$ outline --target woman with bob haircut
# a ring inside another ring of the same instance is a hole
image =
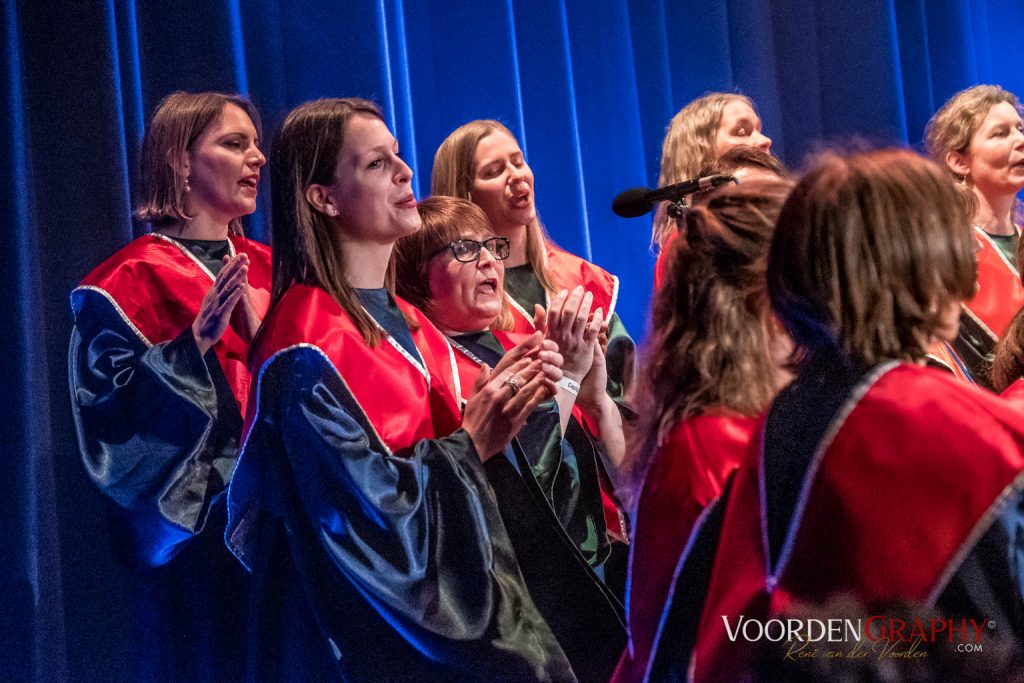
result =
[[[228,544],[254,573],[251,675],[272,680],[467,680],[471,679],[574,680],[570,666],[527,591],[481,463],[502,451],[538,403],[552,395],[562,359],[537,333],[512,350],[493,368],[481,369],[461,415],[457,369],[444,336],[416,309],[391,294],[393,243],[421,228],[409,170],[375,103],[353,98],[314,100],[290,111],[272,143],[274,275],[271,309],[251,352],[251,366],[259,377],[252,389],[245,441],[228,496]]]
[[[74,324],[69,353],[70,390],[77,438],[86,472],[114,507],[114,522],[123,527],[126,546],[121,554],[142,565],[167,565],[142,577],[149,597],[134,600],[141,622],[136,630],[161,642],[140,646],[149,652],[147,664],[163,675],[200,680],[230,680],[243,675],[244,635],[237,626],[245,600],[242,591],[244,575],[223,546],[224,511],[221,498],[237,456],[250,377],[246,365],[249,345],[269,304],[270,250],[242,236],[240,218],[255,211],[260,171],[266,160],[259,148],[259,117],[249,100],[231,94],[176,92],[164,98],[153,112],[143,137],[140,218],[152,224],[153,232],[137,238],[94,269],[71,294]]]
[[[592,296],[579,287],[571,293],[564,290],[554,297],[544,327],[546,337],[557,343],[564,362],[554,402],[539,405],[512,443],[511,458],[492,458],[484,465],[529,590],[581,680],[607,680],[625,640],[621,603],[597,576],[610,550],[602,508],[598,463],[601,457],[610,471],[616,472],[625,449],[621,418],[605,388],[604,356],[597,341],[604,314],[599,308],[591,315]],[[398,294],[418,307],[449,338],[462,380],[463,397],[471,394],[471,381],[483,364],[494,365],[527,336],[500,328],[509,308],[504,296],[504,261],[509,255],[509,239],[496,236],[481,208],[466,200],[438,195],[418,203],[424,227],[396,244],[396,279]],[[606,438],[597,441],[583,426],[584,413]]]
[[[966,302],[958,338],[947,351],[947,363],[962,367],[968,379],[991,388],[990,369],[995,344],[1006,332],[1010,322],[1024,303],[1024,292],[1016,260],[1022,219],[1020,203],[1016,196],[1024,187],[1024,127],[1019,99],[1012,93],[994,85],[978,85],[964,90],[951,97],[927,124],[924,141],[930,155],[954,177],[971,209],[971,221],[980,246],[978,254],[978,291]]]
[[[608,358],[609,391],[614,397],[621,398],[631,382],[634,345],[615,310],[619,288],[618,278],[599,267],[561,249],[552,243],[538,217],[534,193],[534,176],[514,135],[506,126],[496,120],[474,120],[459,127],[442,142],[435,155],[431,181],[431,193],[467,199],[481,207],[497,234],[510,240],[511,254],[506,265],[506,289],[512,309],[513,330],[526,333],[533,331],[535,306],[546,310],[552,298],[561,290],[572,290],[581,285],[593,298],[593,306],[604,311],[607,324],[606,347]]]
[[[684,217],[680,238],[672,243],[668,253],[669,272],[653,303],[651,338],[643,352],[636,407],[640,417],[633,430],[630,461],[640,482],[630,554],[629,595],[629,646],[618,669],[616,681],[646,680],[650,672],[651,656],[659,641],[672,642],[680,635],[659,630],[661,615],[674,582],[675,565],[703,511],[721,495],[726,481],[749,448],[759,416],[790,376],[783,368],[789,347],[769,308],[765,277],[768,249],[776,218],[793,183],[770,175],[717,189],[694,205]]]
[[[762,124],[752,99],[738,93],[712,92],[692,101],[675,114],[669,124],[663,141],[658,188],[706,175],[707,170],[715,167],[718,159],[732,148],[738,146],[752,147],[770,156],[772,140],[761,132]],[[667,214],[667,203],[657,205],[652,230],[652,244],[658,248],[659,256],[655,270],[655,292],[659,286],[667,269],[663,255],[669,242],[677,233],[676,222]]]
[[[682,648],[665,654],[669,669],[692,672],[693,680],[750,680],[754,644],[728,634],[742,619],[765,622],[797,604],[822,604],[844,593],[878,615],[893,603],[916,604],[959,618],[991,619],[1019,643],[1024,634],[1024,534],[1024,416],[1002,399],[920,364],[930,343],[955,337],[961,302],[974,293],[974,239],[965,208],[949,175],[929,161],[907,150],[881,150],[845,156],[831,154],[821,158],[797,185],[781,211],[769,252],[767,278],[772,307],[795,344],[795,380],[778,394],[757,429],[757,447],[737,471],[727,500],[692,660]],[[700,600],[704,593],[691,585],[688,600]]]

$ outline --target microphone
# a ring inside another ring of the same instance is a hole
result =
[[[631,188],[622,192],[616,196],[612,203],[612,209],[615,214],[625,218],[639,217],[651,211],[655,203],[663,201],[677,202],[684,197],[697,192],[711,189],[730,182],[737,182],[736,178],[730,175],[716,174],[690,180],[656,189],[650,189],[642,187]]]

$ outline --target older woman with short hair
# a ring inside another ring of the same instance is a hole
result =
[[[620,602],[596,576],[609,553],[599,482],[598,460],[602,458],[613,473],[620,464],[624,446],[619,412],[605,391],[604,358],[597,340],[604,313],[599,307],[591,314],[592,296],[579,289],[557,293],[546,315],[537,318],[550,339],[557,340],[563,359],[563,374],[553,404],[539,406],[513,442],[510,459],[494,458],[485,465],[533,600],[553,629],[581,681],[607,678],[624,641]],[[503,263],[509,256],[509,239],[496,234],[482,209],[467,200],[437,195],[420,202],[423,229],[400,240],[396,248],[396,281],[398,293],[417,305],[447,337],[455,354],[465,396],[472,391],[469,380],[483,365],[494,366],[524,335],[510,330]],[[586,415],[604,439],[595,439],[583,425]]]

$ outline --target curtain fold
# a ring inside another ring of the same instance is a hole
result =
[[[67,398],[66,347],[71,326],[67,295],[88,270],[147,227],[132,219],[144,118],[164,95],[176,89],[237,91],[250,95],[264,116],[264,147],[289,108],[321,96],[365,96],[380,103],[413,170],[417,196],[427,195],[434,151],[453,128],[475,118],[500,118],[519,136],[536,176],[536,198],[542,219],[556,242],[621,276],[618,310],[634,337],[643,337],[651,284],[650,221],[617,219],[608,208],[618,190],[656,183],[662,137],[669,119],[685,103],[709,90],[739,90],[755,99],[777,153],[794,168],[822,142],[862,137],[870,141],[919,145],[927,118],[955,91],[979,82],[995,82],[1024,95],[1020,36],[1024,34],[1024,4],[1016,0],[860,0],[854,4],[811,0],[728,0],[717,4],[690,0],[457,0],[441,4],[427,0],[86,0],[70,3],[4,0],[1,55],[4,80],[0,105],[0,209],[7,231],[0,266],[7,329],[0,350],[9,413],[0,423],[4,476],[0,478],[0,574],[6,602],[0,614],[0,679],[62,680],[161,677],[146,667],[146,625],[132,622],[126,596],[139,579],[113,556],[105,504],[86,481],[74,443]],[[258,212],[244,221],[250,236],[269,241],[269,174],[263,174]]]

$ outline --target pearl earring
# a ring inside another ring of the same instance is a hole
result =
[[[191,190],[188,177],[186,177],[184,183],[184,190],[187,194]]]

